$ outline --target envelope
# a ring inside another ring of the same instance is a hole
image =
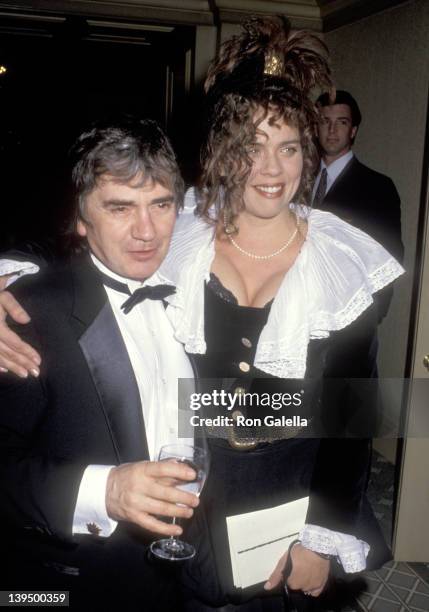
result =
[[[243,514],[226,517],[229,545],[233,574],[234,586],[238,588],[245,588],[266,581],[271,574],[280,558],[288,548],[291,542],[296,539],[305,522],[309,500],[308,496],[279,506]]]

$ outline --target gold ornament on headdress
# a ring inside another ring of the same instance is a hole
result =
[[[268,50],[265,54],[264,70],[264,74],[273,76],[277,76],[282,77],[284,70],[284,62],[282,57],[274,50]]]

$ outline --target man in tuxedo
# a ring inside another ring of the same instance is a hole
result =
[[[60,266],[48,266],[35,276],[26,276],[11,288],[32,319],[25,327],[25,339],[44,356],[39,375],[21,378],[5,373],[0,380],[0,513],[3,530],[2,553],[7,566],[0,580],[2,590],[69,589],[72,610],[170,610],[173,603],[180,610],[180,593],[176,585],[175,564],[157,564],[148,554],[148,546],[157,535],[179,535],[183,530],[160,517],[190,517],[199,499],[175,487],[176,482],[194,480],[195,471],[184,464],[156,461],[159,446],[178,441],[177,379],[194,375],[182,346],[175,340],[161,300],[175,289],[164,285],[156,272],[168,249],[178,209],[183,201],[183,184],[170,143],[155,122],[128,119],[121,122],[100,124],[81,134],[74,147],[72,181],[75,193],[77,232],[83,242],[82,252]]]
[[[333,213],[366,232],[379,242],[400,262],[403,256],[403,248],[401,240],[401,223],[400,200],[396,188],[390,178],[371,169],[360,162],[351,150],[361,122],[361,113],[356,101],[348,91],[337,90],[335,99],[332,104],[327,93],[321,95],[317,102],[320,113],[320,120],[318,128],[318,135],[322,159],[313,192],[313,206]]]

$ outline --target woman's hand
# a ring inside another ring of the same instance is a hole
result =
[[[28,314],[8,291],[0,291],[0,372],[5,372],[10,371],[25,379],[30,373],[34,376],[38,376],[41,359],[38,353],[28,344],[22,341],[17,334],[10,330],[6,322],[6,318],[8,315],[16,322],[22,324],[28,323],[31,320]]]
[[[322,558],[311,550],[307,549],[300,544],[296,544],[291,550],[292,564],[292,571],[289,577],[286,581],[287,586],[294,590],[301,590],[305,593],[315,597],[319,596],[324,589],[329,575],[330,565],[330,561]],[[284,581],[283,572],[287,559],[288,552],[286,552],[279,561],[275,569],[264,586],[266,590],[274,589]]]
[[[1,275],[0,278],[0,291],[2,291],[6,289],[8,281],[13,275],[14,274],[7,274],[5,275]]]

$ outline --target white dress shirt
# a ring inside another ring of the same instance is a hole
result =
[[[350,150],[339,158],[328,165],[322,160],[313,188],[312,197],[313,202],[320,180],[322,171],[326,168],[327,172],[327,185],[325,195],[327,194],[335,181],[350,161],[354,156],[354,153]]]
[[[105,286],[107,295],[127,349],[136,379],[142,406],[149,455],[151,460],[156,460],[161,446],[178,442],[178,379],[193,379],[192,367],[182,345],[174,339],[172,326],[166,315],[162,301],[147,299],[136,305],[127,315],[120,309],[127,297],[124,293]],[[80,486],[73,522],[73,533],[88,533],[88,524],[95,523],[101,530],[99,536],[110,536],[117,523],[108,517],[105,506],[105,493],[108,474],[113,466],[103,466],[91,465],[86,468]],[[95,256],[91,255],[93,263],[105,274],[127,285],[131,293],[143,286],[165,283],[156,273],[143,282],[123,278],[106,268]],[[182,439],[183,443],[191,443],[190,439]]]

